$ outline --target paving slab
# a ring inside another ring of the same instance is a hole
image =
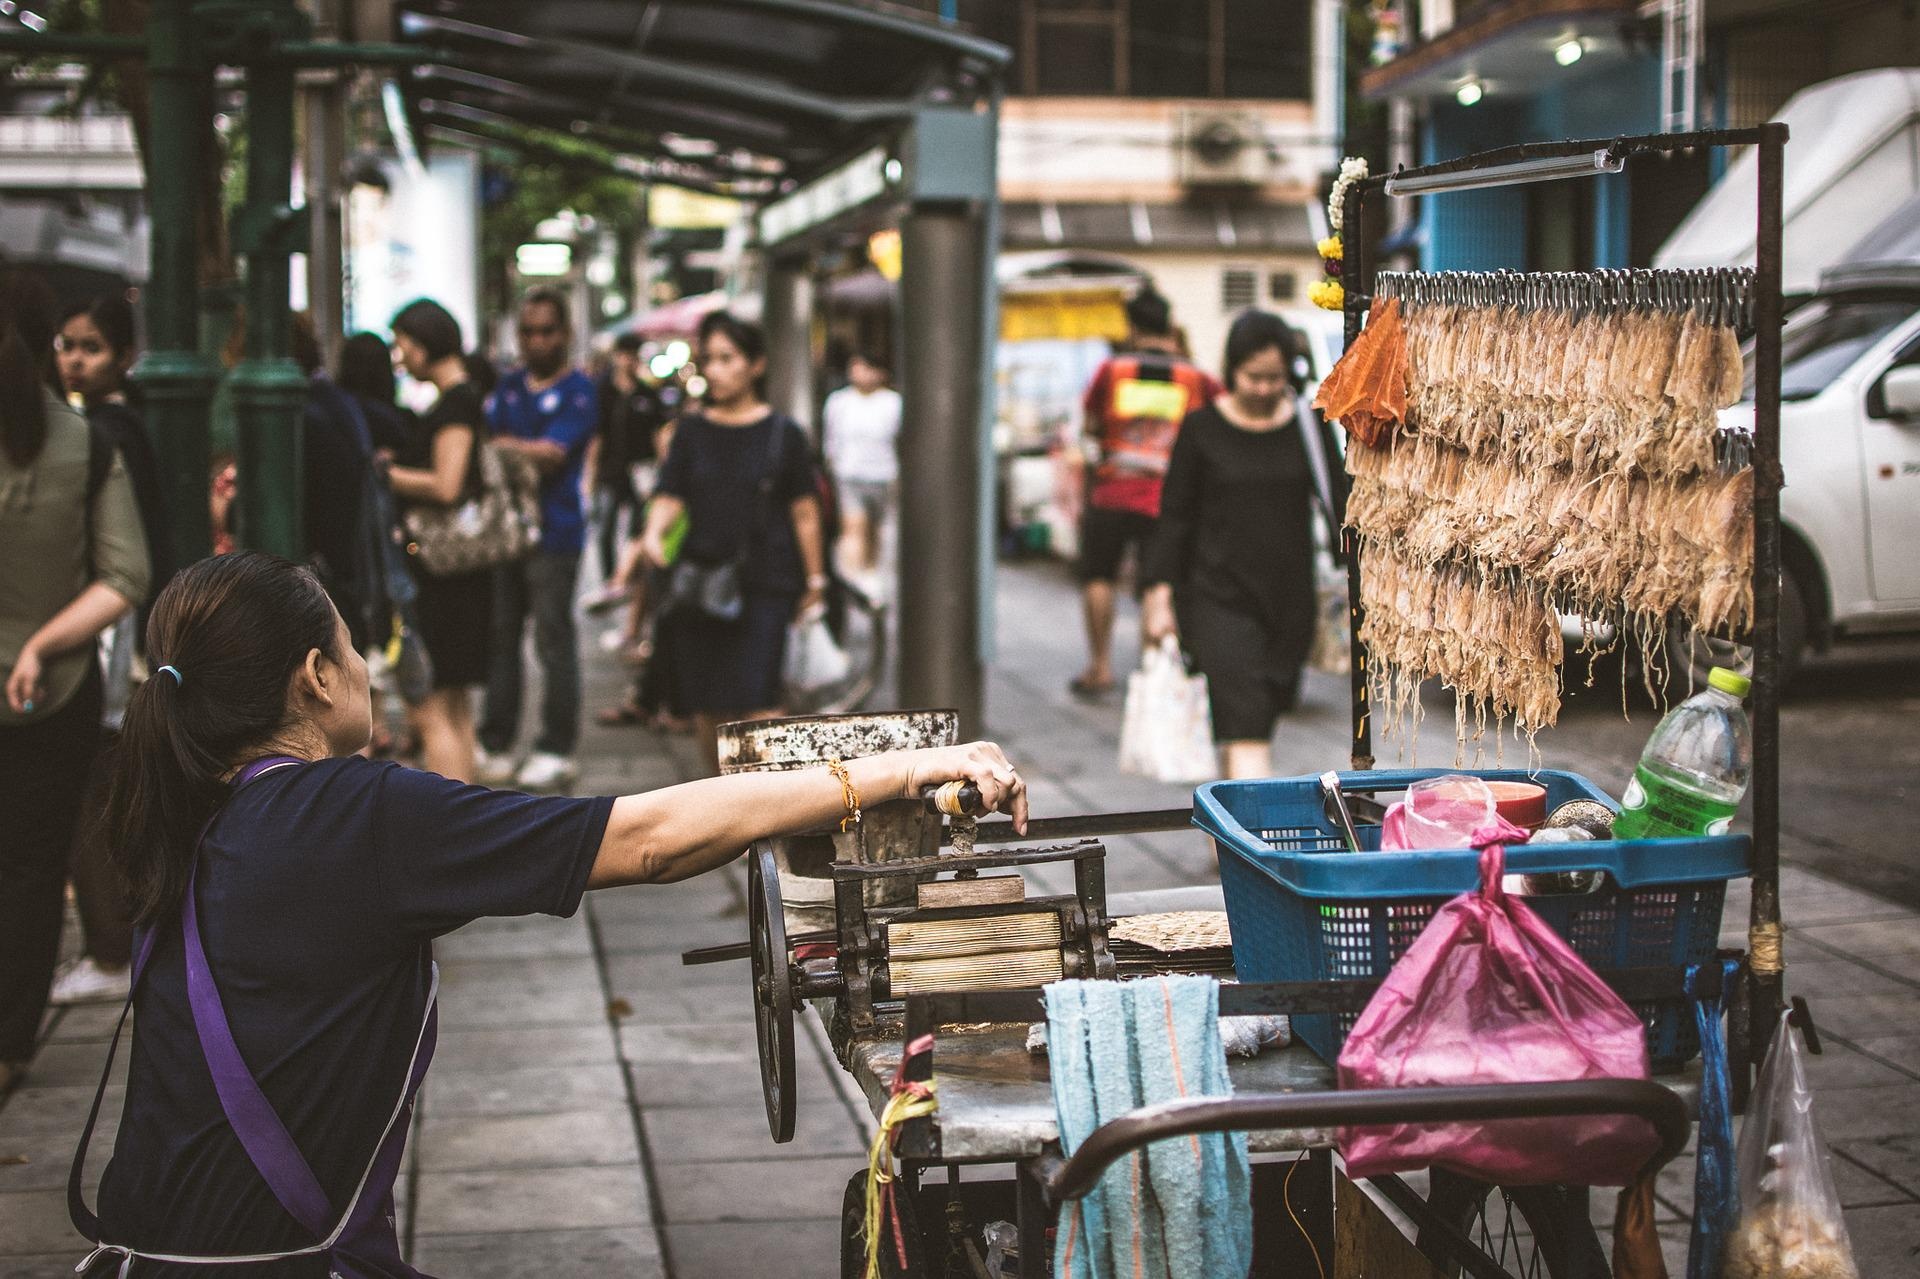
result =
[[[836,1218],[841,1210],[843,1192],[849,1178],[860,1170],[859,1160],[838,1156],[781,1160],[677,1163],[664,1171],[658,1184],[665,1218],[670,1225],[695,1222],[770,1221]]]
[[[415,1142],[419,1168],[425,1172],[497,1170],[578,1166],[635,1165],[640,1160],[632,1114],[623,1104],[599,1109],[540,1114],[428,1116]]]
[[[664,1233],[675,1279],[742,1279],[746,1276],[777,1274],[801,1279],[827,1279],[839,1273],[839,1220],[837,1210],[833,1218],[783,1222],[701,1223],[668,1224]]]
[[[441,1030],[429,1083],[447,1070],[497,1071],[521,1068],[590,1065],[615,1059],[616,1051],[612,1028],[603,1021],[598,1025],[484,1028],[468,1030]]]
[[[826,1098],[797,1106],[793,1141],[777,1146],[770,1141],[762,1095],[758,1090],[738,1098],[736,1104],[702,1107],[656,1108],[642,1114],[649,1150],[657,1166],[725,1160],[789,1160],[834,1154],[855,1162],[865,1150],[851,1116],[840,1104],[828,1104]]]
[[[0,1193],[0,1275],[7,1275],[10,1262],[6,1255],[15,1252],[26,1255],[55,1253],[64,1249],[71,1250],[67,1264],[69,1269],[84,1255],[85,1245],[81,1244],[68,1216],[66,1193],[64,1186],[58,1188]]]
[[[1870,1172],[1913,1199],[1920,1200],[1920,1134],[1900,1133],[1834,1142],[1836,1178],[1840,1177],[1842,1165],[1855,1165]]]
[[[606,999],[600,988],[596,961],[589,956],[564,956],[536,959],[458,962],[442,964],[441,1025],[448,1029],[467,1029],[492,1026],[513,1027],[559,1025],[595,1025],[607,1017]]]
[[[425,1117],[428,1125],[486,1116],[551,1114],[625,1106],[626,1094],[618,1063],[610,1059],[587,1065],[529,1067],[504,1070],[438,1068],[438,1062],[423,1087]]]
[[[462,1279],[520,1279],[524,1276],[619,1276],[623,1279],[666,1279],[667,1272],[657,1236],[651,1228],[544,1230],[511,1233],[418,1235],[410,1260],[424,1272]]]
[[[413,1235],[483,1234],[616,1227],[649,1227],[646,1179],[637,1166],[621,1167],[570,1167],[498,1171],[422,1172],[417,1175]]]
[[[644,1108],[663,1107],[712,1106],[717,1097],[760,1098],[761,1080],[757,1059],[721,1062],[628,1064],[627,1071],[636,1104]],[[825,1067],[811,1054],[796,1053],[796,1095],[810,1105],[817,1098],[830,1099],[836,1097],[835,1084]]]

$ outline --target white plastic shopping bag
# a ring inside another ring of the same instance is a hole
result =
[[[1176,784],[1210,780],[1218,775],[1206,677],[1188,674],[1176,641],[1170,638],[1143,653],[1140,669],[1129,677],[1123,722],[1119,764],[1122,771]]]
[[[827,624],[825,608],[821,607],[810,611],[790,627],[785,663],[784,680],[790,690],[803,693],[829,687],[846,679],[851,670],[851,658],[835,640]]]

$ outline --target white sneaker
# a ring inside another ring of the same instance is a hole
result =
[[[50,1002],[55,1005],[67,1005],[124,1000],[128,992],[129,970],[126,966],[111,968],[101,966],[90,957],[83,957],[60,975],[51,988]]]
[[[518,764],[510,754],[496,754],[481,748],[476,753],[476,780],[485,786],[502,786],[514,781]]]
[[[575,760],[553,753],[536,751],[530,754],[514,778],[514,784],[525,790],[534,791],[559,789],[574,780],[578,772]]]

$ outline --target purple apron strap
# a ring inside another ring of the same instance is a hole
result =
[[[201,942],[195,903],[194,882],[191,878],[182,903],[182,928],[186,949],[187,984],[193,1020],[222,1109],[248,1156],[283,1208],[318,1239],[330,1234],[335,1216],[315,1175],[251,1073],[237,1048]]]
[[[323,1244],[333,1235],[333,1218],[323,1189],[239,1054],[208,964],[198,927],[193,875],[189,878],[181,913],[191,1011],[222,1109],[251,1160],[281,1205]],[[391,1221],[386,1218],[405,1143],[413,1103],[437,1045],[437,1000],[430,1003],[400,1107],[363,1179],[351,1211],[329,1253],[332,1269],[350,1276],[360,1273],[353,1262],[361,1259],[387,1271],[404,1269]],[[91,1242],[101,1239],[98,1218],[86,1207],[81,1189],[84,1157],[94,1130],[121,1033],[157,940],[157,929],[142,929],[132,969],[129,994],[109,1049],[107,1061],[69,1176],[69,1213],[77,1229]],[[250,763],[234,780],[235,789],[274,767],[303,761],[279,755]],[[195,845],[196,853],[212,821],[210,817]]]

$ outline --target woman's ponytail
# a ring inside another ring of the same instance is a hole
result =
[[[178,573],[156,599],[148,624],[147,645],[156,672],[130,698],[112,763],[107,805],[102,819],[109,855],[127,883],[137,920],[146,924],[163,917],[178,904],[190,877],[199,833],[230,791],[225,778],[284,727],[290,678],[314,648],[339,658],[334,606],[309,570],[261,552],[240,552],[196,563]]]

